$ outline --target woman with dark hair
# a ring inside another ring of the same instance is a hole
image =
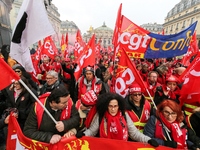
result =
[[[38,89],[38,88],[36,84],[32,79],[31,75],[27,72],[23,66],[16,66],[14,69],[15,72],[21,77],[22,76],[26,78],[28,82],[31,86],[31,87],[37,91]]]
[[[97,113],[93,121],[90,126],[87,130],[83,132],[79,132],[76,137],[80,137],[84,135],[87,136],[96,136],[99,131],[99,136],[102,138],[107,138],[112,139],[123,140],[127,141],[129,136],[136,141],[148,143],[154,146],[158,146],[157,142],[149,137],[143,134],[135,127],[127,113],[125,113],[125,102],[124,98],[119,95],[115,93],[106,93],[99,96],[96,105]]]
[[[32,96],[27,90],[19,81],[15,81],[10,87],[6,89],[7,94],[7,103],[8,107],[13,108],[17,108],[18,112],[18,121],[21,128],[22,130],[25,122],[33,103],[35,102],[35,100]],[[21,80],[31,89],[36,96],[37,96],[37,92],[33,89],[30,86],[26,78],[22,76],[21,75]]]
[[[189,148],[194,149],[200,148],[200,138],[197,137],[192,130],[187,127],[187,126],[183,124],[184,116],[180,106],[174,101],[170,100],[164,100],[158,105],[156,113],[156,116],[151,116],[151,117],[147,123],[144,128],[144,134],[152,138],[158,142],[161,145],[174,148],[185,149]]]

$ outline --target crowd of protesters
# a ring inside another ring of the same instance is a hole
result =
[[[89,65],[82,70],[82,74],[78,80],[75,79],[74,72],[76,68],[76,64],[71,57],[64,58],[58,54],[53,60],[48,57],[43,57],[36,69],[38,73],[36,80],[19,64],[14,60],[9,57],[9,47],[8,45],[1,48],[1,56],[20,77],[21,79],[30,89],[43,103],[58,122],[56,125],[53,121],[49,121],[47,114],[43,110],[42,116],[38,117],[37,111],[38,107],[34,98],[21,83],[17,81],[0,91],[0,115],[2,115],[0,122],[0,146],[5,146],[7,130],[7,125],[9,122],[9,112],[13,111],[24,134],[28,137],[37,140],[53,144],[59,142],[62,136],[66,137],[75,136],[80,139],[83,136],[92,136],[115,139],[144,142],[148,143],[154,146],[162,145],[174,148],[183,148],[196,149],[200,148],[200,132],[198,127],[200,124],[200,100],[198,99],[192,103],[184,103],[184,99],[180,94],[182,83],[179,79],[179,77],[187,67],[181,64],[181,60],[176,58],[156,59],[131,59],[148,90],[144,89],[137,83],[130,85],[126,97],[124,98],[116,93],[114,89],[115,84],[119,58],[112,60],[111,55],[104,53],[95,66]],[[69,116],[63,116],[66,118],[61,120],[63,109],[68,108],[67,112]]]

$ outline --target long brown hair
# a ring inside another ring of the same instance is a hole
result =
[[[175,101],[171,100],[164,100],[164,101],[160,103],[157,107],[156,116],[159,116],[159,113],[163,111],[164,107],[168,106],[169,107],[175,112],[177,113],[177,116],[176,121],[181,122],[183,121],[184,117],[183,113],[179,104],[178,105]]]

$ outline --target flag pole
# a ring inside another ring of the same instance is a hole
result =
[[[30,89],[21,79],[19,81],[27,90],[33,97],[40,105],[52,120],[56,125],[57,123],[57,122],[46,108],[41,102]]]

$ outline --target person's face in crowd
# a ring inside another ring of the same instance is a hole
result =
[[[13,84],[15,89],[18,90],[20,90],[22,88],[19,82],[17,81],[16,80]]]
[[[141,65],[137,65],[136,69],[140,71],[142,68],[142,66]]]
[[[137,103],[141,101],[142,97],[142,93],[140,92],[134,92],[134,93],[129,96],[131,96],[131,100],[135,103]]]
[[[175,82],[167,82],[167,87],[170,88],[171,91],[175,91],[176,87],[177,87],[177,83]]]
[[[164,116],[169,123],[173,123],[177,118],[177,113],[173,111],[170,107],[166,106],[164,107],[162,112]]]
[[[52,107],[57,110],[62,110],[66,108],[68,104],[69,103],[67,103],[70,98],[70,95],[69,95],[65,97],[60,97],[60,101],[61,102],[57,103],[53,101],[52,102]]]
[[[108,112],[111,114],[109,115],[115,116],[118,112],[119,108],[118,101],[114,99],[112,100],[111,100],[108,106]]]
[[[151,83],[152,84],[157,82],[158,75],[155,73],[151,73],[148,78],[150,84]]]
[[[22,71],[18,69],[15,69],[16,74],[20,76],[21,78],[22,75]]]
[[[49,59],[48,58],[44,58],[43,61],[44,64],[48,64],[49,63]]]
[[[61,58],[58,56],[56,56],[55,59],[56,62],[61,62]]]
[[[108,69],[104,72],[102,72],[102,74],[104,79],[110,77],[110,73]]]
[[[47,75],[46,77],[46,81],[48,85],[53,85],[57,80],[58,79],[50,75]]]
[[[93,72],[89,71],[87,71],[85,75],[87,80],[88,81],[92,81],[93,77]]]
[[[149,66],[146,65],[142,66],[142,70],[143,72],[147,72],[148,71],[148,67]]]

